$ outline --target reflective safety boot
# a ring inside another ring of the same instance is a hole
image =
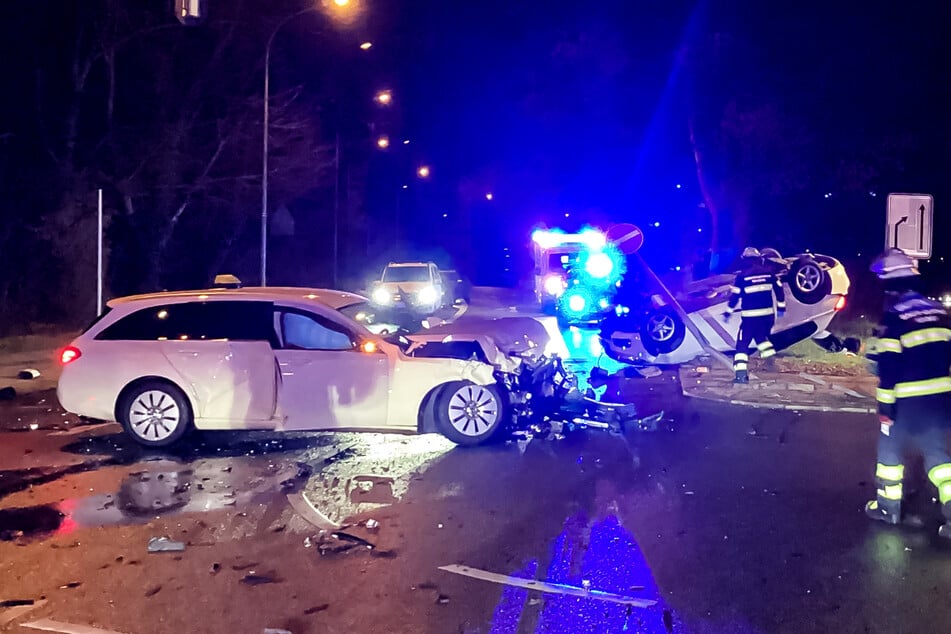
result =
[[[736,384],[748,384],[749,380],[748,371],[742,370],[735,373],[735,377],[733,383]]]
[[[942,514],[944,517],[944,523],[938,528],[938,536],[946,539],[951,539],[951,502],[947,502],[942,505]]]
[[[893,525],[897,525],[901,522],[900,515],[900,505],[890,503],[885,506],[879,504],[878,499],[867,502],[865,509],[865,513],[867,517],[873,520],[880,521]]]
[[[901,525],[913,528],[922,528],[925,524],[923,518],[915,514],[902,514],[900,502],[889,500],[884,502],[879,499],[869,501],[866,505],[865,510],[866,516],[870,519],[883,522],[890,525]],[[951,538],[951,524],[948,529],[949,538]]]

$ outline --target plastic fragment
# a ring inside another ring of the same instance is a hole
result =
[[[182,542],[172,540],[168,537],[154,537],[149,540],[147,548],[149,553],[170,552],[180,552],[185,550],[185,544]]]

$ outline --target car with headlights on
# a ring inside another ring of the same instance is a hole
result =
[[[370,290],[370,297],[373,303],[381,307],[398,308],[407,309],[417,314],[432,314],[442,307],[445,302],[446,293],[444,280],[437,266],[432,262],[390,262],[384,269],[380,279],[372,284]]]
[[[62,372],[56,393],[65,410],[94,419],[117,420],[134,440],[146,446],[166,446],[180,440],[189,430],[271,430],[275,431],[348,430],[412,432],[437,431],[458,444],[478,444],[490,440],[505,424],[508,400],[496,372],[517,368],[521,359],[501,352],[490,337],[452,336],[451,330],[415,341],[401,332],[393,333],[381,311],[362,296],[336,290],[268,287],[264,288],[230,288],[158,293],[113,299],[105,314],[61,352]],[[397,266],[400,280],[417,278],[404,267]],[[532,337],[532,346],[544,346],[544,330]],[[511,324],[501,324],[498,331],[512,331]]]
[[[641,289],[622,289],[614,313],[602,321],[600,338],[605,353],[614,360],[634,364],[678,364],[688,362],[703,352],[702,345],[686,326],[679,313],[659,295],[646,293]],[[818,254],[801,254],[785,258],[773,250],[776,256],[769,259],[785,286],[787,307],[784,315],[776,319],[770,338],[777,349],[782,349],[809,338],[822,338],[835,315],[845,307],[850,281],[844,266],[835,258]],[[741,321],[739,314],[733,312],[725,322],[723,317],[735,278],[734,274],[706,277],[687,286],[677,299],[694,327],[699,330],[715,349],[722,352],[730,352],[735,348]]]

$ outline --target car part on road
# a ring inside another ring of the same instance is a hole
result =
[[[131,437],[141,444],[153,447],[162,447],[172,444],[182,437],[190,427],[192,422],[192,412],[186,397],[180,389],[168,382],[159,380],[145,380],[133,384],[125,389],[118,399],[117,408],[117,418]]]
[[[12,387],[4,387],[0,389],[0,401],[13,401],[16,397],[16,390]]]
[[[647,318],[642,327],[642,341],[649,352],[656,355],[672,352],[683,343],[686,333],[686,329],[682,320],[671,307],[662,307],[653,311]]]
[[[172,540],[168,537],[152,537],[148,543],[147,550],[149,553],[172,552],[181,552],[185,550],[185,544],[182,542]]]
[[[581,587],[500,574],[461,565],[447,565],[438,568],[447,572],[494,583],[547,593],[594,599],[642,608],[649,608],[656,605],[657,601],[627,596],[591,589],[589,582]],[[646,589],[642,586],[631,586],[630,591],[642,591]]]
[[[33,380],[39,378],[41,375],[40,371],[32,368],[29,368],[22,370],[18,373],[17,378],[21,380]]]

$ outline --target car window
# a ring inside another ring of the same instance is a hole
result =
[[[426,282],[431,280],[429,267],[424,265],[418,266],[404,266],[388,267],[385,269],[382,281],[395,283],[408,282]]]
[[[574,264],[578,257],[578,253],[552,253],[549,257],[549,270],[557,270],[561,269],[566,270],[570,269]]]
[[[211,301],[178,303],[152,307],[137,311],[121,319],[105,329],[96,338],[103,340],[212,340],[267,341],[274,345],[276,337],[271,317],[273,308],[272,304],[265,302],[237,301]]]
[[[287,349],[310,350],[352,350],[355,346],[352,336],[340,326],[314,314],[298,312],[283,312],[280,319],[282,332],[283,347]]]

